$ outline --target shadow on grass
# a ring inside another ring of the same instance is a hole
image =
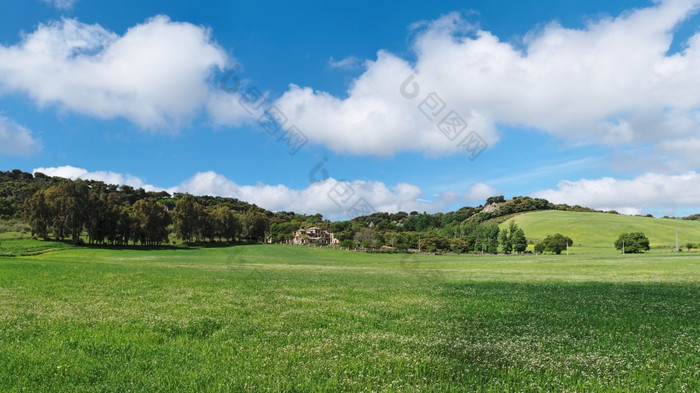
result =
[[[67,245],[67,248],[102,249],[107,250],[121,250],[144,251],[180,250],[196,250],[213,248],[225,248],[237,246],[247,246],[262,245],[259,243],[251,243],[243,241],[223,242],[193,242],[178,244],[146,245],[133,244],[123,245],[99,244],[92,244],[81,242],[77,244],[71,240],[56,240],[46,239],[47,242],[61,243]]]
[[[700,357],[696,351],[700,342],[700,329],[696,323],[700,314],[700,283],[550,283],[470,282],[466,283],[442,283],[435,293],[443,302],[441,313],[448,322],[444,334],[448,339],[436,349],[438,355],[448,358],[453,378],[477,390],[501,390],[505,387],[525,391],[530,384],[552,391],[564,391],[575,386],[590,391],[615,390],[640,383],[660,387],[660,391],[678,391],[684,385],[697,388],[699,383],[683,370],[690,364],[698,364]],[[650,368],[650,364],[668,366]]]

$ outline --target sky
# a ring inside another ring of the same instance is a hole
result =
[[[385,1],[328,2],[324,1],[170,1],[6,0],[0,4],[0,167],[72,178],[92,179],[155,190],[235,197],[274,211],[293,211],[342,220],[377,211],[444,212],[482,204],[490,195],[529,196],[628,214],[686,216],[700,211],[700,0],[624,1]]]

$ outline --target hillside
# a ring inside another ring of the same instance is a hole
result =
[[[549,210],[533,212],[517,215],[501,224],[500,228],[505,228],[511,220],[524,230],[528,239],[539,240],[550,234],[561,233],[572,238],[576,247],[605,248],[613,249],[613,243],[622,232],[644,232],[649,239],[652,248],[675,247],[675,232],[677,228],[680,247],[685,247],[686,243],[691,242],[697,244],[700,240],[700,222],[687,220],[655,218],[591,212],[576,212]]]

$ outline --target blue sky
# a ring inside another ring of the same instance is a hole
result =
[[[330,219],[346,219],[362,208],[383,211],[446,211],[480,203],[493,194],[542,196],[552,201],[621,211],[629,214],[684,215],[700,212],[700,70],[699,2],[690,0],[642,1],[565,1],[517,2],[513,1],[355,2],[151,1],[9,0],[0,4],[0,167],[74,178],[89,178],[171,191],[233,196],[271,209],[323,214]],[[266,116],[286,119],[273,134]],[[265,95],[246,107],[240,103],[256,91]]]

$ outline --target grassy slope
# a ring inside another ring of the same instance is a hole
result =
[[[700,258],[694,255],[650,254],[639,256],[432,256],[382,255],[290,246],[265,245],[211,249],[140,251],[75,248],[28,257],[0,259],[0,391],[485,391],[698,391],[700,378]]]
[[[590,247],[614,248],[613,244],[620,234],[626,232],[642,232],[646,234],[652,247],[671,247],[675,245],[675,230],[678,229],[679,243],[682,248],[688,241],[697,244],[700,240],[700,221],[693,221],[640,217],[599,213],[591,213],[556,211],[541,211],[517,215],[499,226],[506,228],[510,220],[514,221],[525,231],[527,238],[540,240],[550,234],[561,233],[572,238],[575,246]]]

